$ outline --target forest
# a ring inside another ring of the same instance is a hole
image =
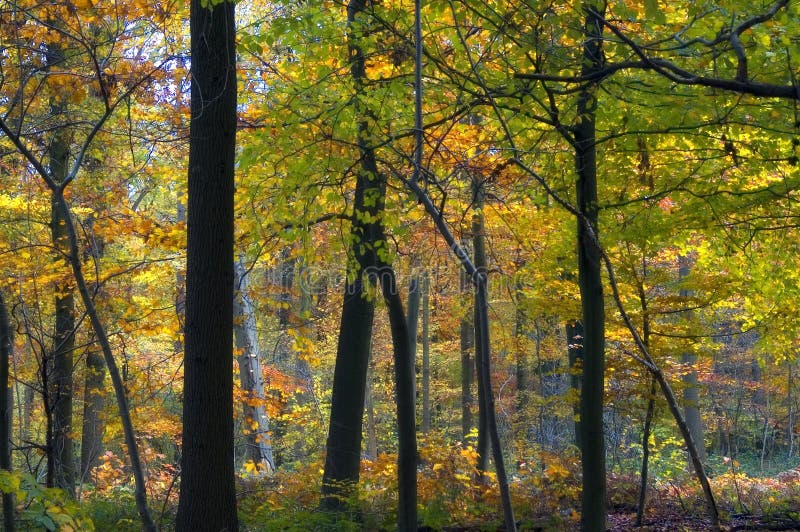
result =
[[[609,530],[800,530],[800,243],[800,7],[789,0],[311,0],[293,3],[258,0],[0,0],[0,387],[0,487],[4,530],[70,531]]]

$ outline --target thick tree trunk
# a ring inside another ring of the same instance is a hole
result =
[[[73,450],[73,355],[75,343],[75,307],[72,281],[65,279],[56,286],[55,305],[55,328],[47,378],[50,388],[46,393],[51,415],[51,438],[48,442],[48,483],[65,490],[74,495],[75,483],[75,462]],[[68,175],[70,144],[67,130],[63,127],[54,131],[49,141],[48,151],[50,176],[57,185],[63,183]],[[51,199],[51,218],[50,225],[52,242],[59,262],[70,251],[64,218],[55,193]],[[50,45],[46,55],[48,67],[63,68],[64,52],[56,45]],[[59,116],[66,112],[66,105],[60,97],[53,97],[50,103],[50,111],[53,116]]]
[[[13,330],[9,322],[8,311],[3,294],[0,292],[0,468],[10,472],[12,468],[11,451],[12,421],[12,399],[10,383],[10,367],[13,354]],[[15,506],[13,493],[3,493],[2,498],[4,531],[9,532],[15,532]]]
[[[603,421],[605,358],[605,310],[601,272],[602,264],[598,247],[589,233],[588,222],[596,238],[598,223],[597,182],[597,158],[595,115],[597,106],[596,85],[587,83],[579,94],[577,108],[578,120],[574,127],[574,139],[577,180],[577,207],[583,219],[577,220],[579,282],[582,306],[582,320],[584,331],[582,384],[580,405],[580,418],[583,490],[581,519],[582,529],[586,532],[604,531],[606,524],[606,486],[605,441]],[[581,76],[588,78],[603,67],[602,35],[605,3],[592,0],[585,0],[582,5],[585,12],[584,37]]]
[[[474,312],[471,307],[462,316],[460,322],[461,381],[461,406],[462,440],[466,441],[473,428],[472,414],[473,400],[472,386],[475,369],[473,354],[475,342]],[[460,275],[460,291],[464,295],[471,285],[467,272],[463,268]],[[461,240],[463,249],[469,249],[468,240]]]
[[[236,132],[236,77],[234,3],[229,1],[207,5],[201,0],[192,0],[190,8],[191,56],[191,117],[189,157],[185,344],[181,484],[176,526],[177,531],[215,530],[238,531],[235,488],[233,410],[233,228],[235,138]]]
[[[234,317],[234,334],[241,385],[244,396],[243,406],[245,431],[247,436],[247,458],[253,461],[258,473],[268,473],[276,470],[270,438],[270,423],[264,403],[265,395],[254,306],[248,292],[249,284],[249,276],[242,256],[234,266],[234,285],[235,289],[233,313]]]

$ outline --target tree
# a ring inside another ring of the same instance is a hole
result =
[[[187,249],[183,419],[180,496],[176,521],[176,530],[238,530],[233,449],[233,301],[234,172],[237,92],[235,46],[234,2],[225,1],[216,4],[193,0],[190,7],[191,57],[191,111],[187,211]]]
[[[10,366],[13,355],[13,331],[10,324],[7,307],[4,296],[0,292],[0,469],[10,472],[12,468],[11,454],[12,408],[10,380]],[[4,531],[15,532],[15,513],[14,494],[3,492],[2,497]]]

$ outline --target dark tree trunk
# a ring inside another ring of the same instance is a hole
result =
[[[426,272],[423,277],[422,296],[422,343],[423,351],[422,362],[423,366],[422,385],[422,433],[428,433],[431,428],[431,408],[430,385],[430,303],[429,299],[430,283],[430,277]]]
[[[366,423],[366,446],[365,453],[366,457],[372,460],[376,460],[378,453],[378,446],[376,420],[373,396],[374,363],[370,363],[368,370],[368,375],[365,393]]]
[[[86,356],[86,368],[81,448],[81,482],[91,482],[91,470],[99,464],[99,458],[103,451],[103,441],[104,425],[102,419],[102,414],[105,402],[105,383],[106,367],[102,353],[94,349],[90,349]]]
[[[570,386],[573,396],[574,443],[579,449],[582,448],[581,441],[580,407],[581,387],[583,369],[583,328],[582,321],[567,322],[566,331],[568,350],[568,359],[570,375]]]
[[[526,342],[528,335],[528,328],[527,317],[523,306],[524,296],[522,283],[520,278],[517,278],[514,285],[516,303],[514,335],[515,337],[515,353],[516,363],[515,367],[517,395],[517,407],[520,412],[523,412],[527,404],[529,395],[528,370],[529,363]],[[539,350],[539,339],[537,330],[537,355]]]
[[[82,425],[80,467],[80,483],[90,481],[91,470],[99,464],[99,457],[103,451],[103,443],[104,425],[102,417],[105,401],[105,384],[106,366],[102,352],[93,345],[87,350],[86,359],[86,370],[84,382],[84,401]],[[88,221],[88,231],[90,238],[90,256],[95,261],[99,261],[104,246],[102,242],[95,237],[93,229],[94,218],[92,215]]]
[[[478,430],[477,451],[478,455],[477,470],[482,473],[488,469],[489,449],[489,423],[485,391],[487,384],[485,376],[481,369],[489,355],[488,351],[483,351],[483,346],[488,345],[481,336],[485,332],[479,325],[479,307],[477,299],[479,295],[476,290],[474,307],[475,311],[474,321],[475,325],[475,359],[478,394]],[[481,183],[473,183],[476,211],[472,219],[472,231],[474,255],[474,264],[479,273],[488,277],[485,243],[485,230],[482,209],[484,205],[484,193]],[[488,322],[484,327],[488,331]]]
[[[9,393],[0,393],[0,468],[10,472],[12,468],[11,454],[12,410],[10,379],[10,365],[13,354],[13,331],[9,323],[8,310],[2,293],[0,293],[0,392],[5,391]],[[13,493],[3,493],[2,498],[4,530],[8,532],[15,532],[15,506]]]
[[[379,221],[384,204],[386,182],[384,175],[379,172],[374,149],[371,144],[371,132],[366,111],[356,98],[356,115],[358,119],[358,142],[361,168],[357,173],[351,224],[351,254],[354,258],[355,271],[346,279],[332,391],[330,420],[322,485],[321,508],[332,511],[346,511],[352,501],[359,477],[366,381],[375,306],[374,296],[379,264],[375,245],[383,239],[383,229]],[[367,8],[364,0],[350,0],[347,6],[348,33],[351,73],[357,95],[365,93],[366,67],[366,55],[360,44],[368,29],[355,21]]]
[[[649,455],[650,451],[649,444],[649,439],[651,432],[651,428],[655,410],[655,399],[657,391],[657,383],[655,378],[651,376],[651,381],[646,414],[642,437],[642,442],[643,454],[640,475],[640,488],[637,506],[636,525],[638,527],[642,526],[645,507],[648,483]]]
[[[47,370],[50,389],[46,392],[52,424],[51,438],[48,442],[48,470],[47,481],[53,486],[61,488],[74,495],[75,481],[75,462],[73,452],[73,429],[72,425],[73,409],[73,355],[75,343],[75,309],[73,287],[70,280],[64,280],[56,286],[55,305],[55,327],[52,352]],[[68,175],[70,145],[66,130],[62,127],[55,130],[50,140],[48,150],[50,176],[57,185],[63,183]],[[51,200],[51,217],[50,226],[53,245],[57,252],[58,263],[69,251],[69,242],[62,211],[55,193]],[[59,68],[64,59],[64,52],[56,45],[48,46],[46,55],[48,67]],[[67,110],[62,98],[54,97],[49,105],[52,116],[60,116]]]
[[[383,264],[379,272],[383,295],[388,311],[393,344],[395,375],[395,390],[397,405],[398,451],[398,532],[415,532],[417,528],[417,484],[415,398],[415,366],[411,346],[411,335],[406,320],[393,269]],[[417,286],[417,300],[419,295]]]
[[[416,360],[419,318],[421,296],[420,292],[421,288],[420,284],[420,280],[417,272],[411,272],[409,283],[409,290],[407,300],[406,324],[409,338],[409,354],[414,362],[414,369],[416,373]],[[421,368],[422,377],[420,386],[424,404],[425,390],[425,360],[420,364]],[[423,403],[422,408],[422,418],[425,419],[425,406]],[[416,383],[415,381],[414,396],[414,400],[416,403]]]
[[[577,221],[579,282],[582,305],[582,320],[584,331],[582,384],[580,405],[580,418],[583,491],[581,521],[583,530],[587,532],[604,531],[606,518],[606,474],[603,418],[605,355],[605,311],[601,271],[602,265],[600,251],[595,241],[598,226],[596,136],[595,116],[597,104],[597,85],[587,84],[579,94],[577,109],[578,120],[574,127],[574,140],[577,181],[577,206],[582,218]],[[588,78],[603,67],[602,39],[604,3],[587,0],[583,2],[585,18],[581,76]]]
[[[202,0],[192,0],[190,19],[191,45],[191,115],[187,213],[188,217],[183,415],[181,485],[176,527],[177,531],[220,530],[234,531],[238,529],[235,489],[233,418],[233,240],[234,170],[236,123],[236,79],[234,2],[226,1],[204,7]]]
[[[472,414],[473,400],[472,385],[475,368],[474,360],[472,356],[475,344],[474,311],[470,309],[465,312],[460,321],[461,380],[461,405],[462,439],[465,443],[473,428]],[[460,275],[460,290],[464,295],[471,285],[469,278],[466,272],[463,268]],[[468,240],[462,240],[462,247],[468,250]]]
[[[684,366],[684,374],[682,379],[684,384],[683,397],[685,422],[688,427],[697,448],[698,456],[701,462],[705,462],[706,456],[704,441],[704,429],[699,407],[699,397],[698,374],[696,368],[697,358],[696,354],[687,351],[682,354],[682,362]],[[679,277],[684,280],[690,273],[689,257],[679,256]],[[680,297],[685,299],[691,297],[691,291],[684,289],[680,289]]]

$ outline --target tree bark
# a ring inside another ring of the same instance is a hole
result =
[[[704,441],[704,429],[699,407],[699,396],[698,375],[696,369],[697,358],[696,354],[685,351],[682,355],[682,362],[684,366],[683,385],[684,383],[683,396],[684,412],[685,420],[697,448],[698,456],[701,462],[705,462],[706,456]],[[689,274],[690,267],[688,257],[679,256],[679,279],[685,279]],[[687,298],[691,296],[691,291],[682,288],[679,294],[681,298]]]
[[[84,382],[84,403],[82,425],[80,465],[80,483],[90,480],[91,470],[98,465],[100,456],[103,450],[103,443],[104,425],[102,415],[105,402],[105,380],[106,368],[102,352],[97,350],[95,346],[90,346],[86,355],[86,372]],[[95,236],[93,229],[94,218],[92,215],[88,221],[88,228],[90,252],[89,254],[94,261],[98,261],[102,253],[103,245]]]
[[[85,380],[81,448],[81,482],[91,482],[91,470],[98,465],[100,456],[103,450],[103,442],[104,424],[102,420],[102,414],[105,402],[105,380],[106,368],[102,353],[94,349],[89,349],[86,356],[86,373]]]
[[[475,364],[477,369],[478,407],[478,431],[477,450],[478,456],[477,469],[481,474],[488,469],[489,447],[489,423],[486,398],[486,390],[487,384],[484,373],[481,369],[486,359],[489,355],[489,351],[483,351],[484,346],[488,345],[481,336],[488,328],[488,321],[484,328],[480,327],[478,314],[480,311],[477,299],[479,295],[476,289],[474,294],[475,351]],[[480,274],[488,278],[487,261],[485,246],[485,228],[482,210],[484,206],[484,193],[481,183],[473,182],[473,192],[476,210],[472,218],[472,234],[475,266]]]
[[[355,493],[359,475],[366,382],[375,306],[375,291],[378,269],[377,247],[383,238],[383,229],[379,221],[384,205],[386,184],[385,176],[378,171],[375,151],[371,143],[372,134],[366,108],[355,98],[360,169],[357,173],[351,224],[351,253],[355,270],[346,278],[331,399],[331,409],[322,486],[321,508],[331,511],[343,512],[347,510]],[[362,39],[368,34],[368,29],[356,20],[368,9],[364,0],[350,0],[347,6],[348,36],[351,74],[356,94],[360,96],[366,91],[366,55],[361,46]]]
[[[240,257],[234,266],[234,285],[235,289],[233,310],[234,320],[234,334],[241,385],[244,394],[243,407],[247,444],[246,456],[254,463],[257,473],[268,473],[276,470],[270,438],[270,424],[265,405],[265,393],[260,358],[260,353],[254,306],[248,292],[249,284],[249,275],[244,263],[244,258]]]
[[[73,290],[70,280],[63,280],[56,285],[55,306],[55,326],[52,351],[49,362],[47,382],[51,385],[46,395],[51,415],[51,438],[48,442],[48,471],[47,480],[49,485],[61,488],[74,496],[75,484],[75,463],[73,449],[73,363],[75,340],[75,306]],[[70,151],[70,144],[67,130],[62,126],[54,131],[49,141],[48,151],[50,176],[57,185],[63,183],[68,174]],[[51,218],[50,225],[52,242],[59,262],[70,252],[64,217],[55,194],[51,198]],[[46,57],[48,68],[63,68],[64,52],[58,45],[49,45],[47,49]],[[50,112],[54,117],[66,113],[66,104],[62,98],[55,96],[50,100]]]
[[[422,383],[422,433],[428,433],[431,428],[430,365],[430,302],[429,298],[430,286],[430,278],[427,272],[423,275],[422,284],[422,345],[423,349],[422,364],[423,368]]]
[[[398,532],[417,532],[417,460],[415,406],[415,366],[411,346],[411,335],[407,323],[393,269],[383,263],[379,274],[385,303],[388,311],[393,344],[395,375],[395,390],[397,405],[398,457]]]
[[[474,310],[470,309],[462,315],[460,322],[461,381],[461,407],[462,439],[465,443],[473,427],[472,414],[473,398],[472,387],[475,365],[472,355],[475,343]],[[463,268],[460,275],[460,290],[463,295],[471,284],[466,272]],[[461,244],[464,249],[468,249],[468,240],[464,239]]]
[[[565,329],[567,338],[568,360],[570,376],[570,387],[574,395],[573,408],[574,442],[579,449],[582,449],[580,414],[580,407],[581,387],[583,368],[583,324],[580,320],[575,321],[567,322]]]
[[[188,181],[186,305],[181,485],[176,524],[177,531],[214,530],[238,531],[233,448],[233,292],[234,171],[236,123],[236,76],[234,4],[231,0],[205,6],[203,0],[191,0],[190,12],[191,52],[191,116]]]
[[[11,452],[12,420],[12,408],[10,380],[10,367],[13,354],[13,330],[10,325],[7,306],[2,293],[0,293],[0,468],[10,472],[12,468]],[[4,531],[9,532],[15,532],[15,505],[13,493],[3,493],[2,498]]]
[[[573,128],[577,182],[577,206],[582,219],[577,220],[579,282],[582,306],[582,320],[584,331],[582,384],[580,406],[580,417],[583,491],[581,519],[582,529],[586,532],[604,531],[606,527],[606,485],[605,440],[603,421],[605,359],[605,310],[601,272],[602,264],[599,250],[585,224],[590,224],[596,239],[598,224],[597,184],[596,110],[597,106],[597,84],[586,84],[579,93],[577,107],[577,122]],[[593,0],[585,0],[582,5],[585,12],[583,52],[581,75],[589,78],[603,67],[602,37],[605,2]]]
[[[414,370],[416,373],[416,362],[418,330],[421,295],[421,289],[420,280],[417,272],[412,271],[409,280],[409,290],[407,298],[407,303],[406,324],[409,337],[409,354],[414,362]],[[425,362],[423,358],[421,365],[422,378],[420,385],[423,399],[422,412],[423,421],[425,417],[425,407],[424,403],[425,393]],[[416,381],[414,390],[415,394],[414,400],[416,403]]]

